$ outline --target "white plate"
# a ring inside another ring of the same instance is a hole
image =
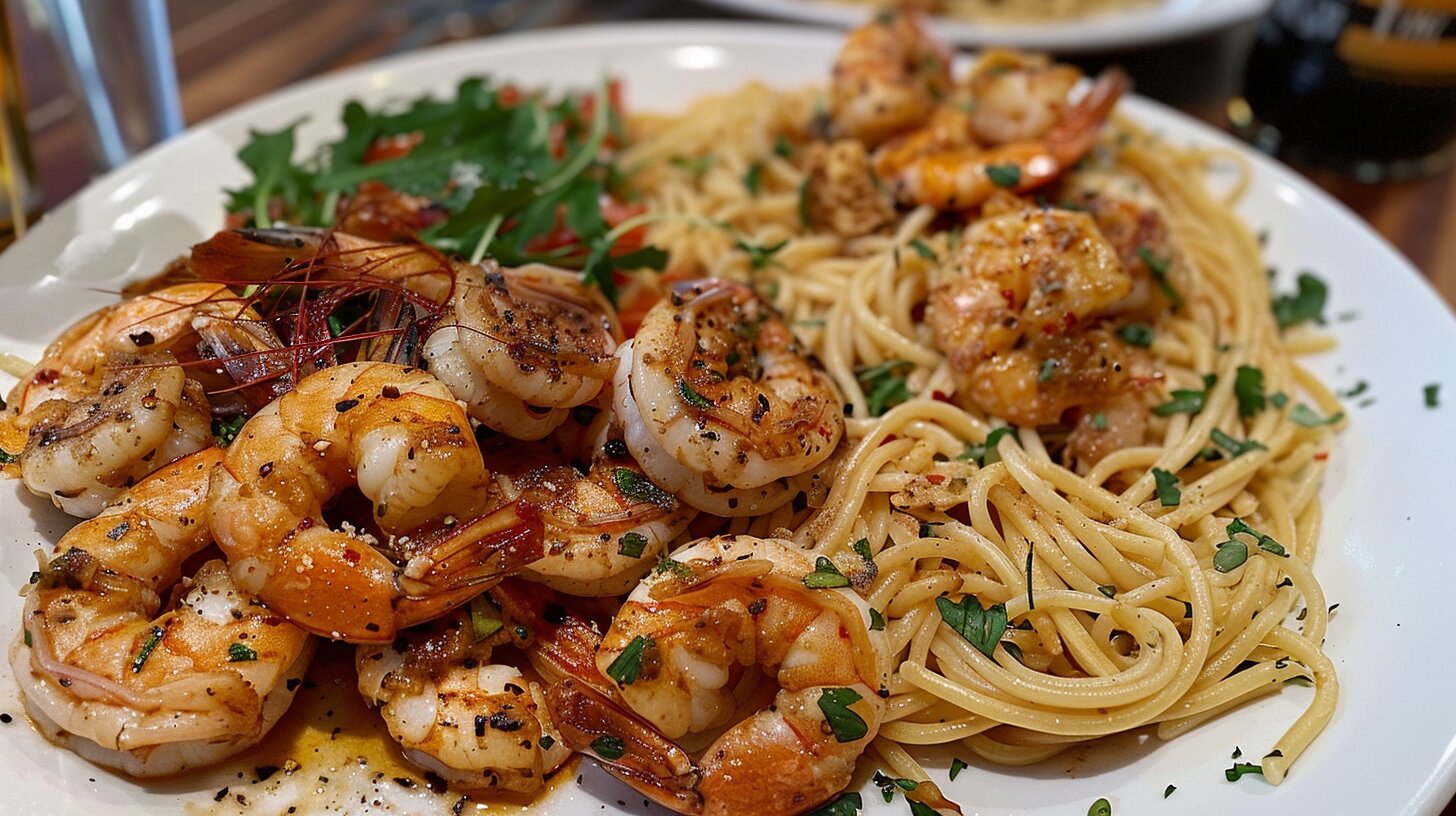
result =
[[[1331,323],[1341,348],[1309,362],[1326,381],[1341,389],[1368,379],[1375,404],[1350,410],[1353,421],[1335,451],[1324,490],[1325,522],[1316,569],[1331,602],[1340,602],[1326,645],[1344,685],[1336,718],[1278,789],[1254,777],[1230,785],[1222,776],[1236,745],[1249,757],[1261,756],[1299,711],[1308,690],[1296,689],[1247,707],[1167,744],[1123,743],[1019,770],[974,764],[946,789],[971,814],[1081,814],[1101,795],[1121,814],[1337,813],[1436,814],[1456,790],[1456,710],[1446,685],[1456,673],[1456,652],[1447,623],[1456,572],[1448,517],[1456,478],[1456,321],[1414,269],[1362,222],[1297,175],[1199,124],[1145,100],[1131,99],[1125,110],[1175,141],[1217,145],[1244,152],[1255,167],[1255,182],[1239,208],[1256,228],[1270,228],[1269,258],[1286,290],[1295,270],[1315,269],[1331,283],[1330,316],[1356,311],[1356,319]],[[530,34],[421,52],[310,81],[200,125],[94,183],[51,214],[0,258],[0,348],[31,356],[68,321],[105,302],[124,279],[151,272],[221,226],[223,189],[246,181],[233,155],[251,127],[275,129],[308,114],[304,143],[336,134],[336,116],[347,99],[387,100],[449,90],[462,75],[495,71],[525,83],[586,86],[606,68],[625,78],[630,107],[671,111],[703,93],[732,89],[752,77],[791,87],[823,79],[837,44],[834,35],[749,25],[666,24],[619,26]],[[202,776],[147,787],[109,775],[46,743],[21,721],[0,727],[0,810],[10,813],[137,814],[176,807],[177,796],[208,803],[216,781]],[[7,646],[18,628],[19,591],[34,567],[31,551],[66,529],[62,517],[12,484],[0,492],[0,638]],[[584,785],[566,784],[541,810],[564,814],[641,800],[588,767]],[[0,669],[0,710],[20,715],[10,672]],[[1444,405],[1435,411],[1422,406],[1422,385],[1442,382]],[[931,764],[944,770],[950,757],[940,754]],[[1169,783],[1179,788],[1166,803],[1162,793]]]
[[[1094,52],[1156,44],[1209,33],[1264,15],[1274,0],[1156,0],[1150,5],[1093,15],[1079,19],[1032,22],[973,21],[948,17],[936,18],[936,31],[943,37],[960,45],[1018,47],[1066,53]],[[701,0],[706,3],[742,13],[845,27],[857,26],[869,18],[875,6],[863,3],[853,4],[831,0]]]

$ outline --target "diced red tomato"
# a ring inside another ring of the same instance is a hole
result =
[[[502,87],[498,92],[497,99],[500,104],[506,107],[512,107],[520,104],[524,97],[520,90],[513,85],[508,84]]]
[[[648,311],[662,299],[662,295],[655,287],[643,285],[632,288],[622,300],[618,310],[618,315],[627,338],[633,337],[638,331]]]
[[[408,155],[423,139],[423,132],[414,131],[409,133],[390,136],[383,136],[375,139],[366,151],[361,162],[366,165],[383,161],[401,158]]]

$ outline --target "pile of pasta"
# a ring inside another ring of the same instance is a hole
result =
[[[1121,119],[1108,128],[1093,158],[1143,179],[1158,200],[1182,259],[1172,274],[1182,305],[1158,318],[1148,347],[1169,392],[1203,392],[1200,412],[1152,416],[1142,442],[1072,471],[1059,462],[1060,439],[955,405],[955,381],[921,318],[935,266],[954,254],[961,228],[924,207],[900,215],[893,229],[852,240],[809,229],[800,214],[801,162],[785,145],[812,121],[821,92],[751,85],[729,96],[703,100],[679,117],[637,117],[635,143],[625,157],[657,218],[648,240],[671,251],[672,268],[747,281],[776,303],[846,396],[847,441],[810,497],[762,518],[733,520],[725,532],[783,533],[817,553],[868,552],[875,564],[867,599],[880,612],[897,655],[886,722],[871,750],[900,777],[927,778],[906,747],[958,742],[997,764],[1025,765],[1112,734],[1151,726],[1165,739],[1289,684],[1314,684],[1309,706],[1260,761],[1263,775],[1275,784],[1331,717],[1339,691],[1334,668],[1321,649],[1329,615],[1312,567],[1321,530],[1319,490],[1340,425],[1338,401],[1294,357],[1327,346],[1325,337],[1300,329],[1282,331],[1271,314],[1269,285],[1258,240],[1232,209],[1243,183],[1219,194],[1210,191],[1209,168],[1249,172],[1233,153],[1177,148]],[[890,365],[903,374],[905,400],[885,410],[866,373]],[[1259,410],[1250,414],[1235,388],[1245,369],[1262,375]],[[773,254],[734,252],[742,236]],[[1177,474],[1176,502],[1159,474]]]

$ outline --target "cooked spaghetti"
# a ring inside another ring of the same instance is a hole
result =
[[[811,551],[839,555],[866,541],[878,572],[867,598],[883,613],[898,656],[886,722],[873,748],[896,776],[929,779],[902,746],[960,742],[994,763],[1027,764],[1098,737],[1154,724],[1165,739],[1294,680],[1314,679],[1313,703],[1262,761],[1264,776],[1275,784],[1333,714],[1338,688],[1332,663],[1320,650],[1328,619],[1324,597],[1311,571],[1322,518],[1317,494],[1339,422],[1336,398],[1293,359],[1321,341],[1297,329],[1282,334],[1270,310],[1270,292],[1257,240],[1231,206],[1239,189],[1222,198],[1208,191],[1209,171],[1236,156],[1175,147],[1123,121],[1105,133],[1090,163],[1146,184],[1168,224],[1179,260],[1167,274],[1182,303],[1153,320],[1149,351],[1162,378],[1153,388],[1161,405],[1172,392],[1203,390],[1201,411],[1154,416],[1129,444],[1094,463],[1067,467],[1069,427],[1019,428],[985,453],[975,453],[1003,419],[965,404],[922,312],[941,265],[953,259],[962,226],[921,206],[883,232],[850,239],[801,224],[800,191],[807,177],[801,152],[781,149],[801,137],[822,92],[784,92],[755,84],[728,96],[702,100],[679,118],[643,118],[628,163],[638,163],[649,212],[670,215],[652,228],[648,240],[671,250],[670,275],[731,277],[771,294],[847,398],[847,439],[823,494],[797,513],[789,508],[732,528],[762,535],[784,529]],[[946,626],[936,601],[964,594],[1004,608],[1009,626],[990,654]],[[906,400],[876,416],[867,374],[890,366],[903,378]],[[1260,411],[1240,415],[1240,370],[1261,373]],[[755,247],[781,247],[761,266],[719,224],[729,224]],[[1158,473],[1176,474],[1180,496],[1172,503],[1156,498]],[[1231,539],[1247,559],[1226,569],[1220,553]],[[699,174],[674,157],[712,157]],[[1253,537],[1229,532],[1235,518],[1257,532]],[[1237,455],[1218,446],[1236,438]],[[1304,393],[1318,410],[1299,407]]]

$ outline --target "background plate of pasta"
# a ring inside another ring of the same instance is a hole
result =
[[[941,36],[962,45],[978,47],[1000,46],[1046,49],[1061,53],[1107,50],[1159,43],[1208,33],[1258,17],[1268,11],[1270,0],[916,0],[905,5],[934,16]],[[743,13],[846,27],[856,26],[869,9],[889,5],[871,0],[709,0],[711,4]]]
[[[0,257],[0,342],[14,380],[0,441],[10,482],[0,491],[1,783],[11,813],[249,813],[578,812],[1027,814],[1438,813],[1456,790],[1456,713],[1441,684],[1456,671],[1448,609],[1456,322],[1410,266],[1360,221],[1287,169],[1135,95],[1117,70],[1097,76],[1004,50],[955,62],[918,18],[889,14],[844,35],[743,25],[631,25],[523,35],[417,53],[306,82],[207,122],[93,183]],[[882,83],[886,51],[903,72]]]

